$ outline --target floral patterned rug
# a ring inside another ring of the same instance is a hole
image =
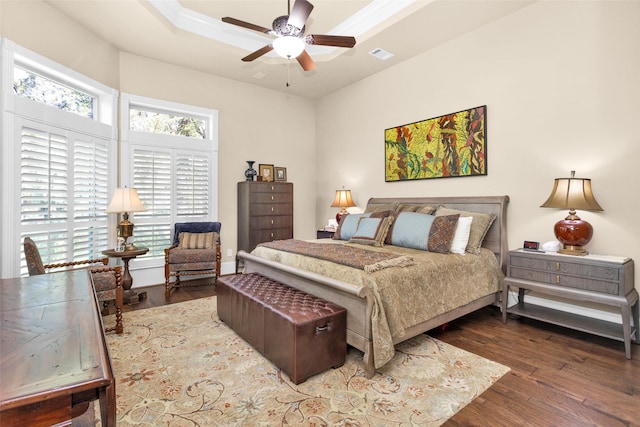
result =
[[[439,426],[509,371],[507,367],[459,349],[425,335],[420,335],[397,346],[395,357],[371,379],[366,378],[361,368],[361,351],[350,348],[344,365],[315,376],[298,385],[291,383],[289,378],[218,319],[216,309],[216,296],[182,303],[124,313],[125,331],[123,335],[107,334],[107,340],[117,379],[117,426]],[[115,322],[113,315],[105,318],[107,324]],[[99,424],[99,405],[95,405]]]

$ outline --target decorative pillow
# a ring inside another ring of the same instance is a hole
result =
[[[390,225],[394,218],[387,216],[383,218],[378,218],[364,217],[359,220],[357,229],[349,241],[349,243],[356,243],[374,246],[382,247]]]
[[[446,254],[450,253],[450,249],[452,241],[456,228],[458,222],[459,214],[454,215],[438,216],[433,218],[434,219],[429,232],[427,246],[428,251]]]
[[[350,240],[350,239],[357,228],[359,220],[364,217],[368,217],[371,215],[368,213],[361,214],[354,214],[344,215],[341,219],[338,228],[334,234],[333,239],[338,240]]]
[[[496,217],[492,214],[487,214],[470,212],[452,209],[440,206],[436,212],[436,216],[440,216],[456,214],[460,214],[461,217],[466,217],[471,216],[473,219],[471,226],[469,238],[466,249],[466,252],[473,254],[479,254],[482,243],[487,232]]]
[[[397,214],[392,227],[390,241],[392,245],[416,249],[427,250],[428,246],[428,238],[430,229],[435,217],[431,215],[423,214],[412,212],[401,212]]]
[[[454,235],[451,243],[450,252],[464,255],[469,240],[469,236],[473,217],[469,216],[467,217],[459,217]]]
[[[178,247],[181,249],[208,249],[214,246],[214,237],[215,232],[197,233],[181,232],[179,235],[179,243]]]
[[[380,204],[368,205],[365,209],[364,213],[370,213],[382,211],[393,211],[397,209],[398,203],[396,202],[397,203],[385,204]]]
[[[378,211],[371,213],[369,217],[372,218],[382,218],[390,216],[392,216],[392,215],[394,211],[387,210],[385,211]]]
[[[437,207],[431,206],[412,205],[406,204],[399,204],[397,208],[396,207],[396,212],[414,212],[426,214],[432,214],[436,211]]]

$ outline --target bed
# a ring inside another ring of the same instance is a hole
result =
[[[414,262],[406,266],[390,266],[367,272],[349,266],[260,245],[250,253],[239,251],[238,256],[244,263],[244,273],[258,273],[339,305],[347,309],[347,343],[363,352],[363,368],[369,378],[394,355],[394,345],[481,308],[498,302],[507,263],[507,213],[508,196],[483,196],[479,197],[442,197],[370,198],[365,212],[377,212],[393,209],[397,211],[409,206],[413,209],[432,209],[433,215],[463,211],[460,217],[472,213],[477,214],[472,223],[480,216],[493,218],[473,253],[445,254],[386,244],[381,247],[358,245],[341,240],[317,240],[316,245],[338,245],[357,247],[396,259],[408,257]]]

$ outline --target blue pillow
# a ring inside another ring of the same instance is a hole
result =
[[[341,220],[339,226],[334,235],[332,239],[341,240],[350,240],[356,230],[358,225],[358,221],[362,218],[368,217],[372,214],[368,213],[361,214],[354,214],[344,215]]]
[[[430,229],[435,218],[433,215],[411,212],[400,212],[395,218],[391,232],[391,245],[423,250],[428,250],[428,239]]]
[[[389,227],[393,220],[393,217],[388,216],[381,218],[362,218],[359,220],[357,229],[349,241],[351,243],[356,243],[375,246],[383,246]]]

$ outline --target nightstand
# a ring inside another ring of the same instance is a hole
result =
[[[317,234],[316,238],[319,239],[332,239],[335,233],[334,231],[318,230],[317,229]]]
[[[638,293],[634,287],[634,263],[630,258],[596,255],[579,256],[563,255],[555,253],[532,252],[521,250],[509,251],[509,259],[506,277],[503,284],[502,307],[503,323],[507,321],[507,313],[538,320],[625,342],[626,359],[631,359],[631,342],[640,342]],[[615,307],[620,310],[622,317],[622,325],[581,315],[556,310],[525,302],[525,294],[527,290],[540,294],[564,298],[574,302],[591,302]],[[509,288],[518,288],[518,303],[507,308]],[[630,321],[633,316],[633,327]]]

